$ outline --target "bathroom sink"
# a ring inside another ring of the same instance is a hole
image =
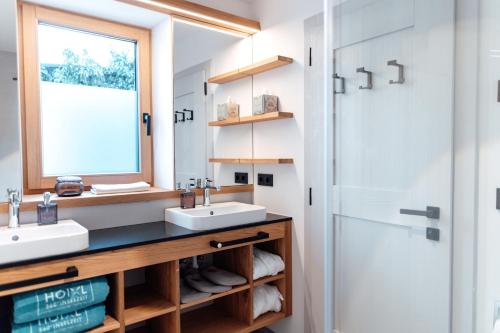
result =
[[[226,202],[224,203],[216,203],[206,207],[200,205],[192,209],[170,208],[165,210],[165,219],[166,221],[191,230],[207,230],[216,229],[264,221],[266,217],[266,207],[236,202]]]
[[[26,224],[19,227],[10,229],[6,227],[0,228],[0,264],[44,257],[80,251],[88,248],[89,242],[88,230],[76,222],[71,220],[60,221],[56,224],[39,226],[38,224]]]

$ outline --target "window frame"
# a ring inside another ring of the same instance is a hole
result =
[[[152,115],[151,98],[151,69],[150,30],[60,10],[26,3],[22,3],[20,7],[21,11],[20,34],[22,49],[22,67],[21,65],[23,92],[23,126],[24,170],[26,190],[31,191],[53,188],[56,182],[57,176],[44,176],[42,168],[42,146],[40,94],[40,64],[38,60],[38,26],[39,22],[107,36],[137,41],[137,77],[138,111],[140,163],[140,171],[135,173],[100,174],[96,175],[79,175],[86,186],[97,183],[111,184],[144,181],[149,183],[153,182],[152,159],[152,135],[148,136],[146,127],[142,120],[145,113]]]

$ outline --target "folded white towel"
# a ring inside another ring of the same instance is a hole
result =
[[[285,264],[283,260],[280,256],[261,250],[257,248],[254,248],[253,253],[254,261],[254,265],[253,276],[254,280],[267,276],[274,276],[281,272],[285,270]]]
[[[152,187],[148,183],[140,181],[142,182],[131,183],[129,184],[93,184],[91,188],[91,193],[98,195],[101,194],[124,193],[129,192],[134,192],[147,191]]]
[[[265,285],[258,286],[254,288],[253,307],[253,318],[256,319],[261,315],[270,311],[277,312],[281,312],[283,297],[276,286],[264,284]]]

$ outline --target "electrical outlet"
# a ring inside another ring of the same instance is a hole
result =
[[[236,172],[235,173],[235,183],[238,184],[248,184],[248,173]]]
[[[273,187],[273,174],[258,174],[258,185],[265,186]]]

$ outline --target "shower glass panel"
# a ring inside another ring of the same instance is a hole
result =
[[[333,211],[335,223],[334,252],[335,277],[333,327],[340,333],[394,333],[409,332],[444,333],[451,330],[451,250],[453,149],[455,0],[326,0],[326,22],[329,75],[329,112],[334,112],[334,158]]]

